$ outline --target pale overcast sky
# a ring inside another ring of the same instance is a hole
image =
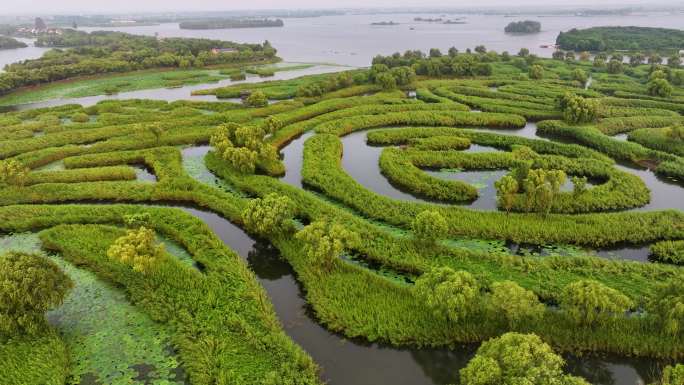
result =
[[[620,1],[606,0],[518,0],[514,1],[506,0],[467,0],[463,1],[455,0],[315,0],[252,0],[248,1],[222,0],[99,0],[0,0],[0,14],[81,13],[115,12],[123,13],[188,11],[234,10],[247,9],[277,9],[295,8],[304,9],[321,8],[364,7],[428,7],[432,6],[453,7],[469,7],[500,6],[509,7],[538,5],[543,6],[549,6],[556,5],[564,7],[577,6],[599,6],[606,7],[611,6],[669,4],[680,6],[684,6],[684,0],[662,0],[658,1],[644,0],[626,0]]]

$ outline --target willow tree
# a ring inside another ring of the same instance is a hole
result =
[[[419,213],[411,224],[411,228],[416,239],[425,245],[430,246],[434,246],[439,239],[445,238],[448,234],[448,225],[446,220],[439,212],[431,210],[426,210]]]
[[[684,279],[680,278],[674,278],[660,285],[648,305],[648,309],[659,319],[664,331],[673,336],[684,334]]]
[[[288,222],[294,215],[295,206],[292,200],[286,196],[281,196],[275,193],[271,193],[262,198],[251,199],[242,213],[242,218],[245,225],[249,230],[262,235],[268,235],[281,234],[289,229]]]
[[[501,315],[505,318],[511,327],[518,325],[524,321],[538,318],[543,314],[545,307],[539,301],[537,295],[533,292],[523,288],[516,283],[511,281],[505,281],[492,284],[490,288],[491,293],[489,297],[488,305],[494,314]]]
[[[447,267],[439,267],[423,274],[417,279],[413,288],[415,295],[423,301],[433,312],[436,316],[452,322],[457,322],[465,318],[476,311],[479,305],[478,301],[480,292],[480,285],[472,275],[465,271],[455,271]]]
[[[566,312],[575,323],[582,325],[590,326],[601,322],[609,317],[618,315],[622,315],[635,304],[630,299],[619,291],[606,286],[599,282],[591,280],[581,280],[572,283],[566,286],[561,293],[560,298],[560,306],[562,310]]]
[[[499,203],[499,206],[504,208],[508,214],[515,203],[515,199],[519,190],[519,185],[516,179],[513,176],[507,175],[495,182],[495,187],[497,191],[497,195]]]
[[[349,250],[355,247],[360,241],[358,234],[345,228],[344,226],[324,220],[314,222],[300,230],[294,237],[304,243],[304,249],[307,259],[311,264],[328,269],[332,267],[336,259],[340,257],[345,250]]]
[[[527,211],[535,211],[539,213],[545,214],[549,213],[557,196],[560,191],[560,187],[565,183],[566,175],[563,170],[553,170],[535,169],[529,171],[527,178],[523,182],[523,186],[525,193],[526,205]]]
[[[551,347],[534,334],[507,333],[497,338],[492,339],[483,343],[472,360],[460,372],[460,384],[466,385],[589,385],[586,381],[578,377],[574,377],[563,373],[564,360],[553,351]]]
[[[164,245],[156,243],[156,237],[154,231],[145,227],[141,227],[135,230],[129,230],[125,235],[118,238],[109,248],[106,255],[111,259],[116,260],[131,267],[134,271],[139,272],[148,273],[154,270],[165,258],[165,250]]]

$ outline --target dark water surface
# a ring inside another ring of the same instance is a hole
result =
[[[264,287],[287,334],[311,355],[315,362],[322,367],[322,378],[332,385],[436,385],[454,384],[458,382],[458,371],[466,365],[474,353],[476,345],[468,345],[451,350],[443,349],[399,349],[381,344],[349,339],[329,331],[317,323],[304,298],[305,294],[295,278],[294,272],[288,263],[282,260],[277,249],[265,242],[255,240],[238,227],[216,214],[192,208],[182,209],[204,221],[225,243],[239,254],[256,274],[260,283]],[[658,361],[642,358],[632,359],[609,356],[604,357],[592,356],[577,357],[566,355],[568,363],[567,370],[573,374],[582,376],[598,385],[642,385],[656,379],[660,371]]]

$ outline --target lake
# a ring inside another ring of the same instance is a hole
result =
[[[520,48],[524,47],[541,56],[550,57],[554,49],[539,47],[544,44],[554,44],[559,32],[575,28],[612,25],[622,25],[673,28],[684,28],[684,17],[680,14],[653,13],[640,15],[622,16],[615,15],[590,17],[568,16],[533,16],[507,17],[499,15],[430,15],[405,14],[359,15],[326,16],[314,18],[287,18],[283,28],[262,28],[207,30],[180,30],[177,23],[149,26],[106,28],[81,28],[86,31],[99,30],[116,30],[136,34],[153,35],[157,32],[160,37],[199,37],[253,43],[260,43],[268,39],[279,52],[279,56],[288,61],[336,63],[353,66],[368,66],[373,56],[380,54],[388,54],[413,49],[427,50],[432,47],[440,48],[444,52],[453,45],[461,51],[483,43],[488,49],[517,53]],[[525,19],[535,20],[542,23],[542,32],[528,35],[505,34],[503,29],[509,22]],[[449,24],[418,22],[412,21],[416,17],[449,19],[464,18],[465,24]],[[400,25],[390,26],[371,26],[372,22],[393,21]]]

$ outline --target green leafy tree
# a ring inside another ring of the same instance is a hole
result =
[[[452,322],[457,322],[467,317],[476,311],[479,305],[478,301],[480,293],[480,285],[470,273],[463,271],[455,271],[447,267],[438,267],[422,275],[417,279],[413,288],[415,295],[423,301],[433,312],[435,316],[444,318]]]
[[[634,303],[626,296],[617,290],[613,289],[593,280],[580,280],[567,285],[563,290],[560,296],[560,307],[570,316],[572,320],[578,324],[590,326],[599,322],[607,317],[624,314]]]
[[[515,202],[516,196],[519,190],[519,185],[517,180],[512,176],[506,175],[496,182],[495,183],[495,187],[497,191],[497,195],[499,200],[499,206],[503,207],[507,211],[505,212],[510,212]]]
[[[395,77],[389,72],[383,72],[378,74],[375,78],[376,79],[376,83],[385,90],[389,90],[393,89],[397,87],[397,83]]]
[[[590,385],[580,378],[567,375],[563,373],[564,360],[552,350],[550,346],[542,341],[538,336],[531,334],[508,333],[496,338],[484,342],[477,351],[476,355],[460,373],[461,384],[468,385]]]
[[[271,134],[273,134],[284,126],[284,124],[281,120],[274,116],[269,116],[265,121],[265,129],[266,133]]]
[[[431,48],[429,51],[429,57],[434,58],[438,58],[442,57],[442,52],[437,48]]]
[[[30,170],[17,161],[13,159],[9,159],[4,161],[0,161],[0,186],[3,185],[23,186],[27,183]]]
[[[558,99],[558,105],[563,113],[563,117],[566,122],[573,123],[585,123],[595,121],[598,116],[599,105],[595,100],[586,98],[570,93],[566,93]]]
[[[245,98],[243,102],[245,106],[250,107],[264,107],[268,105],[268,99],[265,94],[261,91],[258,90],[253,92],[246,98]]]
[[[575,61],[576,59],[575,53],[573,51],[569,51],[565,53],[565,61],[569,63],[571,63]]]
[[[587,73],[583,70],[579,68],[578,68],[574,70],[573,70],[572,74],[573,80],[575,80],[579,82],[583,85],[587,82],[588,78],[588,77]]]
[[[495,282],[491,287],[491,294],[489,298],[489,306],[493,313],[503,315],[511,327],[515,326],[526,320],[539,318],[544,312],[544,305],[540,303],[538,298],[534,292],[523,288],[516,283],[511,281]]]
[[[247,228],[256,233],[264,235],[268,235],[279,234],[285,232],[289,229],[288,222],[294,215],[295,205],[289,197],[285,196],[281,196],[275,193],[271,193],[262,198],[251,199],[242,213],[242,218],[244,223]]]
[[[107,251],[107,256],[111,259],[121,262],[133,268],[134,271],[139,272],[148,273],[152,271],[162,262],[165,257],[165,249],[163,244],[157,244],[154,231],[145,227],[141,227],[136,230],[129,230],[124,236],[117,238]]]
[[[0,333],[10,336],[19,333],[35,334],[46,327],[45,313],[61,305],[65,297],[73,286],[71,279],[53,262],[43,257],[29,254],[12,252],[0,257]]]
[[[657,316],[663,327],[663,330],[669,334],[675,336],[683,334],[684,330],[684,279],[680,278],[673,278],[659,285],[651,300],[648,304],[648,308],[653,314]]]
[[[519,51],[517,56],[521,57],[525,57],[529,56],[530,52],[529,49],[525,48],[521,48]]]
[[[446,237],[448,233],[448,225],[446,220],[439,212],[427,210],[417,214],[411,225],[411,227],[414,235],[418,240],[427,245],[434,245],[438,240]]]
[[[232,167],[241,173],[248,174],[254,173],[256,169],[256,165],[259,155],[258,153],[245,147],[229,147],[223,152],[222,157],[231,164]]]
[[[543,78],[544,74],[544,70],[542,66],[540,65],[535,64],[530,67],[529,71],[529,75],[530,79],[539,80]]]
[[[552,53],[552,58],[556,60],[563,60],[565,57],[565,52],[561,50],[557,50]]]
[[[590,60],[591,54],[587,51],[582,51],[579,56],[580,60],[585,62]]]
[[[309,263],[326,268],[331,268],[338,257],[346,250],[350,250],[358,245],[360,241],[358,234],[345,228],[344,226],[324,220],[314,222],[300,230],[295,236],[299,241],[304,242],[304,250]]]
[[[523,185],[526,196],[526,206],[529,211],[535,211],[539,213],[548,214],[561,187],[565,183],[566,175],[562,170],[553,170],[535,169],[529,171],[527,178],[523,181]]]
[[[623,65],[621,61],[615,60],[610,60],[607,65],[606,67],[609,74],[619,74],[623,72]]]
[[[483,45],[479,45],[474,48],[474,50],[475,52],[481,54],[485,54],[487,51],[486,47]]]
[[[670,84],[666,79],[658,79],[651,80],[647,85],[647,91],[649,95],[661,97],[670,97],[673,91],[673,87]]]

